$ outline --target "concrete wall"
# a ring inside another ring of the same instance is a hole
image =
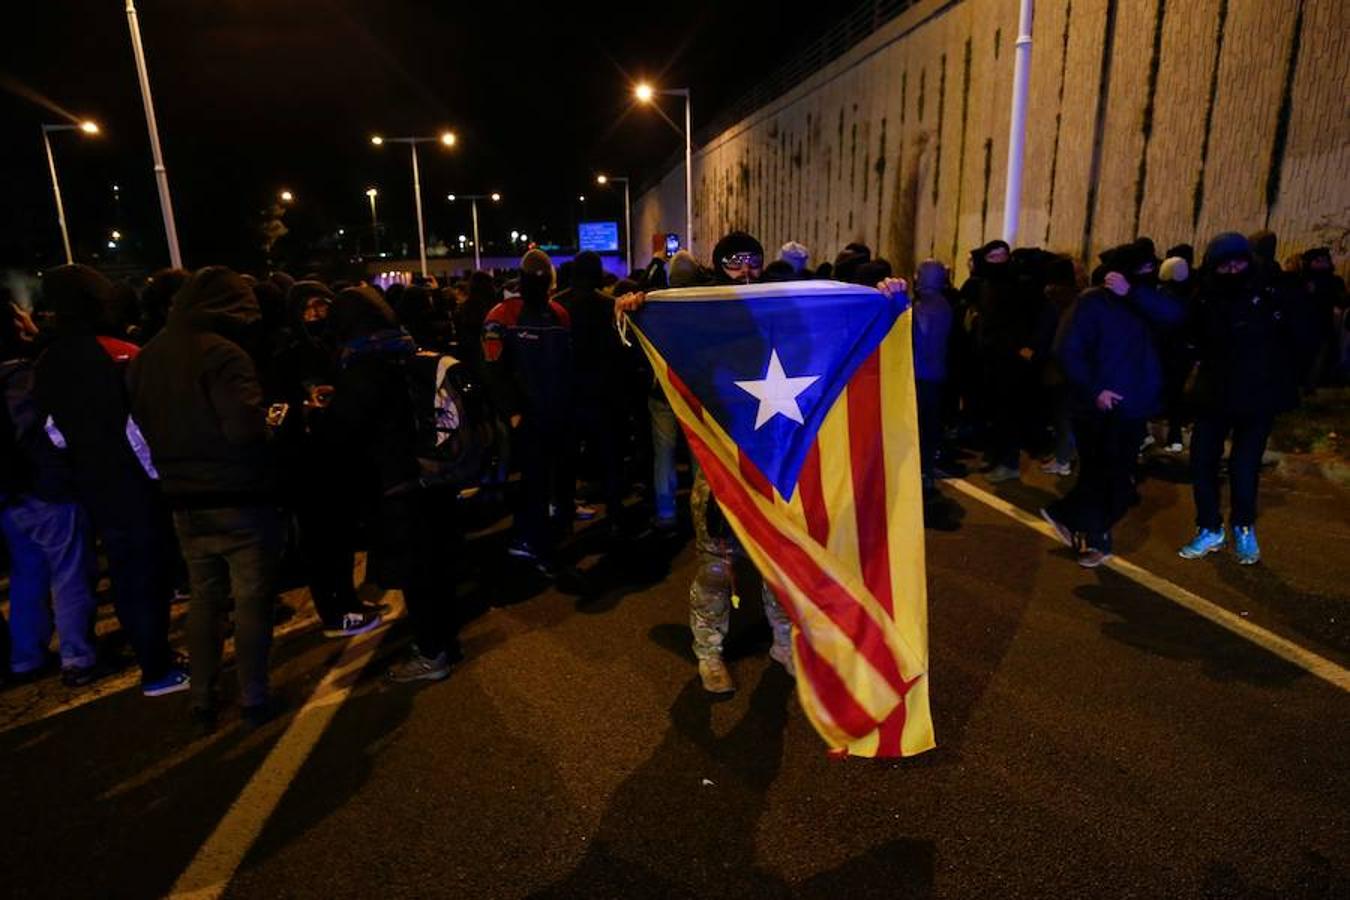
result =
[[[1141,234],[1152,236],[1161,249],[1179,241],[1201,245],[1218,230],[1270,228],[1279,234],[1281,255],[1323,242],[1350,253],[1350,4],[1343,0],[1037,0],[1019,241],[1084,256]],[[694,252],[706,260],[716,237],[735,227],[752,231],[771,252],[789,238],[804,242],[818,263],[852,240],[864,241],[906,270],[928,254],[962,268],[967,250],[1001,234],[1017,0],[931,0],[919,3],[794,90],[696,149],[694,164]],[[684,230],[683,167],[677,167],[634,205],[636,264],[648,258],[650,234]]]

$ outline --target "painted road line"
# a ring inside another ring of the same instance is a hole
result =
[[[1337,663],[1261,627],[1173,582],[1119,556],[1112,556],[1105,565],[1119,574],[1257,645],[1290,663],[1345,691],[1350,693],[1350,672]],[[1053,529],[1040,518],[995,495],[961,479],[951,479],[945,484],[1059,543]]]
[[[351,639],[337,660],[280,737],[221,821],[172,888],[168,897],[189,900],[213,900],[223,894],[245,856],[257,839],[285,793],[343,703],[351,693],[358,677],[374,656],[389,628],[387,624],[375,630]],[[391,606],[386,622],[402,616],[404,604],[400,592],[386,594]]]

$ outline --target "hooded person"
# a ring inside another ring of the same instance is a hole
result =
[[[1295,311],[1295,326],[1298,332],[1307,366],[1301,368],[1301,386],[1309,393],[1323,384],[1334,374],[1332,363],[1339,351],[1337,320],[1342,317],[1346,301],[1345,282],[1335,271],[1330,249],[1326,247],[1316,247],[1299,254],[1295,267],[1296,275],[1292,276],[1291,305]]]
[[[764,271],[764,252],[762,244],[754,237],[744,231],[733,231],[719,240],[713,251],[714,280],[719,284],[752,283],[759,281]]]
[[[1062,541],[1075,547],[1081,534],[1080,565],[1095,569],[1113,554],[1111,530],[1136,499],[1134,475],[1139,446],[1149,417],[1161,408],[1162,374],[1155,333],[1181,326],[1185,315],[1182,305],[1152,287],[1152,258],[1146,247],[1126,243],[1102,255],[1107,270],[1102,287],[1089,289],[1078,298],[1057,355],[1068,385],[1073,413],[1073,431],[1080,463],[1078,479],[1067,495],[1040,511]]]
[[[166,324],[173,297],[189,278],[190,273],[182,269],[163,269],[152,273],[142,291],[140,300],[141,314],[140,338],[143,345],[159,333]]]
[[[914,363],[922,474],[925,493],[931,494],[936,488],[936,468],[942,433],[942,388],[947,379],[947,355],[952,324],[952,309],[946,294],[949,283],[946,267],[936,259],[925,259],[916,271],[913,310],[913,329]]]
[[[66,457],[54,444],[44,425],[45,416],[33,395],[32,339],[36,334],[28,315],[10,302],[7,289],[0,290],[0,402],[0,524],[9,552],[9,648],[0,647],[0,678],[7,670],[20,677],[39,673],[47,666],[54,614],[63,686],[77,688],[91,683],[97,675],[97,656],[93,624],[97,605],[91,575],[96,569],[87,515],[76,502]],[[0,619],[0,638],[6,629]]]
[[[603,273],[601,257],[592,251],[582,251],[573,260],[570,286],[554,295],[554,301],[566,311],[571,324],[574,391],[573,395],[576,436],[586,450],[591,472],[602,485],[609,531],[613,537],[618,535],[623,509],[623,463],[622,444],[626,394],[620,387],[629,381],[628,359],[615,327],[614,299],[600,290]],[[594,516],[594,509],[584,503],[578,507],[578,515],[586,519]]]
[[[1173,329],[1159,335],[1159,350],[1162,360],[1164,384],[1164,411],[1167,422],[1167,431],[1163,446],[1164,453],[1177,454],[1183,451],[1183,430],[1188,419],[1185,386],[1194,365],[1194,359],[1185,329]],[[1158,272],[1160,289],[1183,307],[1188,319],[1199,281],[1187,258],[1181,255],[1171,255],[1161,263]]]
[[[222,266],[199,269],[176,295],[166,328],[144,349],[131,366],[128,378],[134,414],[146,438],[170,508],[192,588],[188,623],[193,718],[201,731],[213,730],[218,712],[217,682],[221,666],[222,643],[218,625],[233,600],[234,639],[244,721],[254,727],[271,717],[268,665],[273,620],[272,607],[282,536],[268,454],[269,421],[257,365],[239,342],[254,332],[262,316],[254,290],[236,273]]]
[[[485,377],[498,411],[513,429],[512,445],[521,473],[521,487],[515,521],[515,534],[508,551],[514,557],[525,560],[547,576],[551,576],[555,543],[573,521],[575,481],[572,466],[574,361],[571,318],[565,307],[549,298],[555,280],[551,259],[542,250],[532,249],[521,260],[518,291],[496,306],[485,320],[482,334]]]
[[[418,455],[417,414],[407,372],[417,347],[388,304],[369,286],[346,288],[335,297],[331,319],[339,361],[330,402],[316,412],[313,428],[341,466],[344,502],[366,525],[371,538],[369,578],[383,587],[402,589],[416,641],[407,659],[388,670],[389,680],[400,682],[444,680],[461,654],[457,640],[458,621],[454,605],[454,576],[451,557],[457,538],[452,485],[426,485]],[[362,631],[378,625],[378,617],[368,613],[354,622]]]
[[[188,689],[189,677],[170,649],[168,637],[174,563],[170,526],[158,489],[132,441],[135,432],[125,380],[126,364],[136,351],[135,346],[101,336],[112,289],[106,278],[88,266],[70,265],[48,271],[43,278],[43,300],[53,312],[53,338],[35,362],[33,396],[47,415],[52,438],[64,446],[75,496],[88,513],[106,554],[117,618],[140,666],[142,692],[147,696],[158,696]]]
[[[810,256],[808,248],[795,241],[789,241],[783,245],[780,251],[780,259],[790,265],[795,275],[804,276],[806,272],[806,267]]]
[[[1040,314],[1032,346],[1035,362],[1040,365],[1040,383],[1047,395],[1055,439],[1053,456],[1041,465],[1043,473],[1063,477],[1071,474],[1074,451],[1072,424],[1072,406],[1068,387],[1057,357],[1080,290],[1077,271],[1073,260],[1066,256],[1056,256],[1048,261],[1044,268],[1044,303]]]
[[[1297,390],[1293,367],[1298,351],[1297,335],[1290,320],[1286,292],[1269,280],[1248,239],[1231,231],[1214,237],[1205,250],[1200,286],[1194,302],[1188,336],[1198,360],[1192,402],[1196,418],[1190,447],[1197,532],[1178,554],[1186,559],[1196,559],[1221,549],[1228,542],[1219,499],[1219,469],[1226,441],[1232,440],[1228,461],[1230,492],[1230,520],[1238,562],[1249,565],[1260,561],[1260,549],[1254,532],[1260,464],[1275,416],[1297,404]]]
[[[871,250],[864,244],[855,242],[847,245],[836,257],[833,264],[831,277],[839,281],[849,283],[858,283],[858,268],[871,261]]]

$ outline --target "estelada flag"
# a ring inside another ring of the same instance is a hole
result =
[[[799,698],[810,720],[833,750],[868,757],[910,756],[935,747],[929,702],[924,541],[910,314],[906,297],[889,298],[875,289],[829,281],[705,287],[653,292],[629,319],[730,525],[793,622],[792,641]]]

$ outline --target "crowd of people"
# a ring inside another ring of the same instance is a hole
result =
[[[1191,451],[1197,531],[1180,555],[1195,559],[1226,545],[1218,479],[1227,441],[1233,537],[1240,562],[1256,562],[1256,479],[1273,418],[1306,391],[1345,376],[1345,290],[1326,248],[1311,249],[1283,268],[1274,261],[1274,236],[1219,235],[1196,262],[1190,246],[1175,246],[1160,259],[1147,238],[1108,251],[1089,275],[1073,258],[994,241],[970,252],[970,274],[959,289],[941,262],[924,260],[908,285],[863,244],[849,244],[834,260],[811,268],[808,248],[790,241],[773,260],[750,234],[735,232],[719,241],[707,266],[684,250],[621,279],[604,271],[600,256],[585,252],[558,267],[537,248],[514,271],[390,285],[247,276],[221,266],[156,272],[142,285],[112,282],[92,268],[73,264],[45,272],[36,314],[10,301],[0,329],[0,377],[6,400],[0,431],[0,519],[10,560],[7,672],[26,679],[54,669],[49,646],[55,630],[61,679],[69,687],[87,686],[103,672],[94,638],[96,550],[106,561],[112,604],[148,697],[190,691],[192,716],[204,732],[217,725],[223,635],[231,621],[243,720],[257,726],[275,713],[267,679],[274,604],[283,556],[302,572],[325,636],[344,639],[379,627],[382,611],[362,603],[352,577],[357,550],[368,549],[367,580],[404,595],[415,644],[387,674],[395,683],[444,679],[459,655],[453,547],[463,532],[458,510],[475,489],[512,495],[511,556],[551,578],[573,523],[605,514],[601,530],[616,544],[645,529],[673,531],[679,523],[676,420],[640,355],[619,338],[615,312],[634,309],[651,289],[827,277],[911,295],[920,446],[926,496],[937,498],[937,480],[962,473],[961,448],[982,449],[990,483],[1020,478],[1023,453],[1042,456],[1046,473],[1079,476],[1066,495],[1041,513],[1088,567],[1111,554],[1111,529],[1134,501],[1136,462],[1150,419],[1160,418],[1165,452]],[[732,606],[732,568],[740,551],[695,464],[690,505],[699,564],[690,592],[690,623],[703,686],[713,693],[735,690],[721,651]],[[766,588],[763,603],[774,634],[771,657],[792,672],[788,619]],[[186,658],[170,646],[170,607],[174,597],[189,597]],[[644,486],[646,503],[627,507],[635,482]]]

